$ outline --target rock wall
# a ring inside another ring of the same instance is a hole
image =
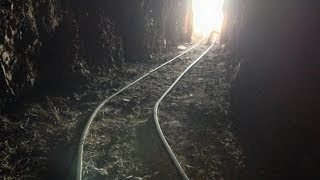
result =
[[[237,123],[243,142],[247,148],[249,159],[256,172],[261,172],[260,168],[264,169],[264,174],[257,173],[253,179],[282,179],[286,177],[293,179],[300,177],[320,177],[316,173],[317,163],[320,159],[318,153],[320,145],[318,140],[319,134],[320,117],[317,112],[320,107],[319,93],[320,89],[318,81],[320,77],[320,57],[319,40],[320,20],[319,15],[320,3],[316,1],[310,1],[286,0],[282,1],[226,0],[225,9],[226,20],[224,24],[222,40],[233,53],[234,57],[230,64],[231,69],[235,75],[233,86],[233,103],[234,117]]]
[[[96,0],[92,1],[78,0],[42,0],[38,1],[32,0],[26,0],[22,2],[17,0],[2,0],[0,4],[0,58],[0,112],[21,97],[22,94],[36,86],[43,91],[49,89],[53,91],[77,87],[97,72],[120,68],[127,61],[133,61],[148,57],[153,53],[159,52],[169,45],[174,45],[191,37],[190,28],[186,28],[186,23],[190,24],[191,19],[186,20],[186,12],[191,9],[190,0],[117,0]]]
[[[169,45],[175,45],[181,41],[185,41],[189,38],[190,40],[192,30],[187,28],[187,24],[191,24],[192,19],[186,19],[188,11],[192,10],[191,4],[191,0],[120,0],[116,2],[108,0],[110,1],[103,1],[103,6],[111,8],[107,10],[109,16],[114,19],[117,27],[119,29],[124,41],[126,51],[125,52],[128,60],[135,60],[143,57],[147,57],[152,53],[160,51]]]
[[[60,5],[56,0],[38,1],[26,0],[22,2],[17,0],[4,0],[0,2],[0,52],[1,56],[0,63],[1,66],[0,71],[0,113],[4,106],[4,105],[13,100],[21,94],[23,90],[32,87],[37,80],[39,68],[39,60],[38,56],[40,50],[43,45],[43,41],[50,38],[51,34],[57,29],[61,22],[61,12]]]

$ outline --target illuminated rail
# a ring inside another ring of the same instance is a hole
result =
[[[187,176],[176,157],[166,139],[163,133],[159,122],[158,113],[159,106],[161,102],[176,85],[181,78],[199,61],[202,57],[206,55],[213,46],[215,44],[217,37],[215,37],[215,39],[207,50],[202,54],[186,68],[174,82],[166,91],[157,102],[154,107],[154,119],[156,126],[156,128],[163,144],[165,147],[170,157],[177,169],[180,174],[184,180],[189,180],[188,176]]]
[[[155,68],[151,70],[147,73],[137,79],[124,87],[110,96],[105,99],[104,101],[99,104],[91,115],[86,124],[83,130],[78,146],[77,158],[76,171],[76,180],[81,180],[82,178],[83,155],[83,149],[85,141],[90,129],[92,123],[98,112],[105,104],[118,95],[132,86],[136,84],[151,74],[157,71],[161,68],[171,63],[180,57],[197,47],[204,41],[206,37],[204,37],[198,42],[193,46],[185,51],[166,62]]]

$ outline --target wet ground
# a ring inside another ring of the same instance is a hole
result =
[[[151,69],[184,51],[175,47],[168,52],[150,57],[150,60],[128,65],[122,69],[108,73],[102,73],[88,84],[83,85],[77,92],[63,96],[48,96],[25,102],[9,115],[0,116],[0,135],[3,139],[0,143],[0,156],[2,160],[0,166],[0,178],[13,179],[21,178],[42,179],[66,179],[74,176],[75,152],[83,126],[97,105],[114,92]],[[238,179],[230,176],[241,174],[244,166],[242,150],[233,134],[232,122],[230,120],[230,84],[226,64],[228,57],[226,53],[222,53],[221,48],[217,45],[182,79],[160,106],[160,112],[159,116],[164,133],[182,165],[191,179]],[[184,69],[209,46],[201,45],[200,47],[183,56],[169,66],[165,67],[115,98],[104,106],[93,123],[84,148],[84,179],[180,179],[159,139],[153,121],[153,106],[161,95]]]

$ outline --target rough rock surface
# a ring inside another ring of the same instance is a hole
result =
[[[1,55],[0,62],[1,67],[0,70],[0,111],[7,102],[12,100],[12,97],[18,96],[25,89],[34,85],[38,75],[39,60],[37,57],[42,46],[43,40],[48,38],[48,34],[54,32],[61,22],[61,10],[57,1],[53,0],[43,1],[38,2],[30,0],[22,2],[14,0],[5,0],[0,2],[0,51]]]
[[[131,61],[152,56],[153,53],[158,52],[170,44],[175,44],[180,41],[188,39],[190,35],[190,25],[188,31],[185,23],[176,22],[186,22],[186,12],[191,9],[190,0],[178,0],[174,1],[164,0],[145,0],[141,1],[135,0],[106,1],[98,0],[93,1],[53,0],[26,0],[22,2],[15,0],[2,0],[0,4],[0,51],[1,55],[0,82],[0,111],[19,98],[28,90],[34,86],[40,87],[42,91],[48,89],[55,91],[56,89],[63,90],[76,87],[101,70],[107,71],[120,68],[125,61]]]

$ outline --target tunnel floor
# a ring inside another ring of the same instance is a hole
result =
[[[0,147],[4,150],[0,153],[2,174],[8,174],[7,178],[26,178],[41,179],[50,177],[52,179],[69,179],[74,177],[77,145],[83,126],[96,106],[106,97],[157,65],[162,63],[181,52],[177,47],[166,52],[150,57],[152,60],[129,64],[122,69],[107,74],[103,72],[89,84],[83,85],[78,91],[66,96],[49,96],[26,101],[10,115],[1,117],[1,137],[6,137]],[[191,179],[238,179],[245,170],[245,160],[242,149],[235,135],[230,117],[230,80],[227,69],[229,55],[217,44],[181,81],[160,106],[159,119],[165,135],[182,166]],[[159,139],[156,132],[153,120],[153,107],[155,102],[186,66],[202,53],[208,45],[201,45],[199,47],[153,75],[105,105],[94,121],[84,148],[84,169],[83,174],[85,179],[180,179]],[[192,43],[184,46],[191,47]],[[15,136],[8,136],[15,132]]]

